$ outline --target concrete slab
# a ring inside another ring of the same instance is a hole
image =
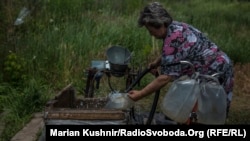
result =
[[[11,141],[36,141],[38,137],[38,133],[43,129],[44,125],[43,114],[41,113],[36,113],[35,115],[34,113],[34,118],[27,124],[13,137],[12,137]]]

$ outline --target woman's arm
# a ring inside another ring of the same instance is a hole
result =
[[[151,94],[156,91],[160,89],[164,86],[170,81],[171,81],[171,76],[165,75],[160,75],[145,87],[141,90],[132,90],[129,92],[129,96],[132,100],[137,101],[142,98]]]

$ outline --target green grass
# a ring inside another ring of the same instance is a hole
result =
[[[162,44],[161,42],[152,38],[146,30],[137,26],[137,20],[139,11],[149,0],[74,0],[40,0],[33,4],[23,0],[17,1],[10,1],[6,2],[0,2],[1,6],[0,15],[0,40],[4,43],[0,45],[2,59],[0,61],[0,101],[5,101],[0,104],[0,111],[8,111],[6,117],[6,122],[14,122],[13,126],[8,127],[4,130],[2,138],[8,139],[21,128],[30,117],[33,112],[41,110],[41,106],[59,90],[71,82],[81,94],[86,82],[86,68],[90,67],[91,60],[107,60],[105,52],[108,47],[115,45],[120,45],[125,47],[134,52],[134,56],[132,57],[131,64],[136,69],[145,67],[150,60],[156,56]],[[166,0],[160,0],[173,16],[175,20],[187,22],[197,27],[204,32],[230,56],[235,63],[239,62],[246,63],[250,62],[250,42],[249,38],[250,34],[250,19],[249,2],[242,2],[226,0],[218,1],[214,0],[208,1],[196,0],[188,1],[180,0],[176,1]],[[18,26],[12,26],[20,10],[24,5],[33,10],[31,14],[26,17],[24,23]],[[142,81],[142,84],[146,84],[153,78],[149,78]],[[14,52],[15,60],[8,59]],[[12,99],[16,99],[13,104],[9,104]],[[14,77],[5,77],[10,75],[15,73]],[[26,111],[22,113],[18,110]],[[29,106],[27,101],[31,102]]]

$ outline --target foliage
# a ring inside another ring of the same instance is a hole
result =
[[[23,84],[24,80],[25,82],[26,75],[25,73],[26,63],[23,58],[18,58],[18,57],[15,53],[11,52],[9,52],[11,53],[7,56],[5,61],[4,62],[4,67],[3,71],[4,77],[4,81],[9,83],[13,85],[13,86],[17,86]]]
[[[2,135],[0,139],[4,139],[11,138],[18,131],[32,118],[32,114],[38,112],[42,111],[45,104],[49,98],[47,93],[45,92],[49,89],[48,87],[37,80],[33,79],[31,79],[25,83],[26,88],[15,87],[8,85],[2,86],[0,90],[0,107],[2,107],[4,111],[4,116],[0,118],[0,121],[4,121],[5,125],[9,125],[4,128]]]

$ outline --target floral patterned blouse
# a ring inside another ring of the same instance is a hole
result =
[[[216,44],[210,41],[207,36],[197,29],[190,25],[182,22],[173,21],[168,28],[167,35],[165,39],[164,38],[164,43],[162,49],[161,72],[163,74],[174,76],[175,79],[185,74],[190,74],[190,68],[188,72],[188,65],[181,65],[183,64],[176,65],[172,65],[184,60],[191,62],[194,66],[196,71],[198,71],[202,74],[207,74],[211,75],[217,73],[223,73],[223,79],[222,83],[226,92],[228,96],[228,108],[232,98],[233,84],[233,67],[232,63],[230,59],[224,52],[220,50]]]

